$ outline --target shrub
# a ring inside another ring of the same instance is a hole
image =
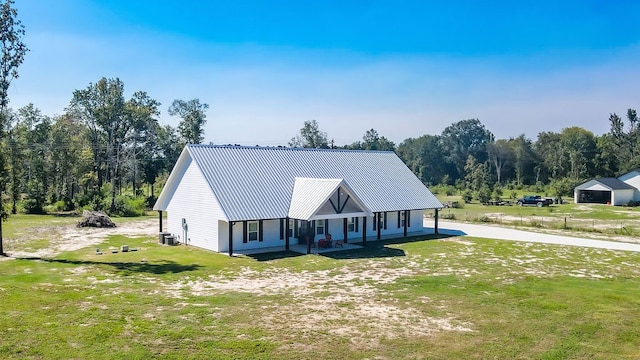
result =
[[[464,208],[464,207],[463,203],[462,203],[458,201],[454,201],[450,203],[452,208],[460,209]]]
[[[445,213],[447,214],[443,214],[439,217],[442,219],[449,220],[454,220],[456,219],[455,214],[451,213]]]
[[[152,195],[146,198],[146,202],[147,208],[152,208],[155,204],[158,198],[153,195]]]
[[[630,207],[635,207],[640,206],[640,201],[635,201],[631,200],[626,204],[625,205],[625,206]]]
[[[111,215],[116,215],[126,217],[133,217],[145,215],[144,214],[146,206],[146,197],[136,197],[129,195],[121,195],[116,197],[115,202],[115,206],[114,210]]]
[[[536,219],[532,219],[531,221],[530,219],[529,225],[533,227],[542,227],[542,223],[541,221]]]
[[[492,195],[490,188],[486,186],[483,186],[478,192],[477,194],[477,198],[479,202],[484,204],[490,201],[491,199],[491,193]]]
[[[503,191],[501,187],[499,186],[495,186],[494,191],[493,189],[492,197],[494,201],[499,202],[502,200],[501,198],[503,194]]]
[[[462,198],[465,203],[471,203],[473,196],[471,190],[468,189],[464,191],[462,195]]]

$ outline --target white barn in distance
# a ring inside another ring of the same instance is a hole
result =
[[[200,145],[187,145],[183,150],[154,207],[160,214],[160,229],[162,233],[162,212],[167,211],[166,231],[174,236],[182,243],[232,255],[234,251],[279,247],[289,250],[289,244],[306,244],[308,253],[314,239],[331,234],[333,239],[347,243],[366,242],[368,237],[402,237],[408,234],[423,231],[423,210],[434,209],[436,214],[435,232],[437,232],[437,212],[444,207],[394,152],[368,151]]]

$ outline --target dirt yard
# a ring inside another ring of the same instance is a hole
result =
[[[15,234],[14,238],[5,238],[5,250],[9,257],[17,258],[32,257],[52,257],[66,251],[73,251],[100,243],[106,239],[109,235],[142,236],[146,236],[157,234],[158,230],[158,219],[132,220],[126,220],[116,219],[117,228],[85,228],[77,227],[74,223],[55,226],[37,227],[24,232],[19,232]],[[33,248],[27,244],[36,241],[46,241],[46,246]]]

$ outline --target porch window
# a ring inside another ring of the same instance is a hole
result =
[[[352,217],[347,219],[347,228],[348,232],[355,232],[355,217]]]
[[[400,222],[401,226],[403,226],[404,227],[406,219],[405,218],[405,213],[404,211],[400,211]]]
[[[325,233],[325,228],[324,226],[325,224],[323,220],[319,220],[315,222],[316,224],[316,235],[324,235]]]
[[[294,219],[289,219],[288,225],[288,229],[287,229],[289,238],[290,237],[294,237],[295,221]]]
[[[248,240],[251,241],[257,241],[259,237],[259,222],[255,221],[252,221],[248,222]]]

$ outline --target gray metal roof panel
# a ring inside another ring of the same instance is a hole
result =
[[[636,188],[624,182],[617,178],[608,177],[606,178],[598,178],[594,179],[594,180],[599,182],[614,190],[629,189],[636,189]]]
[[[218,146],[208,145],[188,145],[187,149],[200,169],[230,221],[273,218],[282,218],[287,216],[296,177],[305,178],[322,178],[343,179],[371,211],[376,212],[412,209],[427,209],[440,208],[444,207],[394,152],[377,151],[329,150],[286,148]]]

